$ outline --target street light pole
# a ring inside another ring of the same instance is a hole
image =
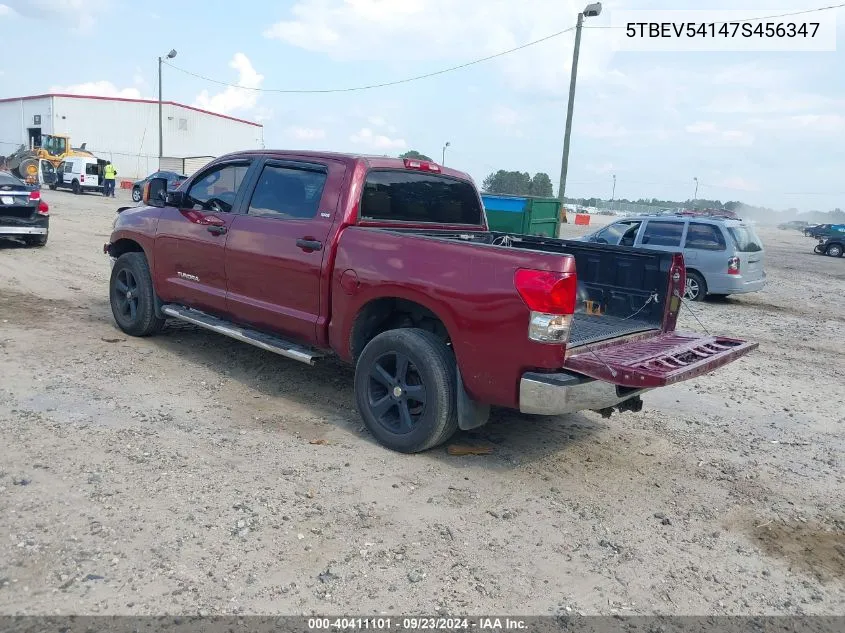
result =
[[[613,202],[615,198],[616,177],[615,173],[612,176],[613,180],[613,184],[611,202]]]
[[[694,177],[695,187],[695,191],[693,200],[696,201],[697,199],[697,194],[698,190],[699,182],[697,177]]]
[[[601,3],[594,3],[588,5],[577,17],[575,41],[574,46],[566,121],[559,188],[558,194],[562,209],[565,202],[565,193],[568,164],[570,141],[578,63],[582,28],[584,17],[594,17],[599,15],[601,11]]]
[[[158,56],[158,106],[159,140],[159,159],[163,158],[163,116],[162,112],[163,108],[162,97],[162,57]],[[176,49],[172,49],[166,56],[169,60],[173,58],[177,55]],[[159,163],[159,169],[161,168]]]
[[[442,150],[442,156],[441,165],[445,165],[445,157],[446,149],[450,146],[450,142],[446,142]]]

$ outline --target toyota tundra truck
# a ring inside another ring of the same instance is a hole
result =
[[[111,256],[110,301],[115,321],[126,334],[141,337],[158,333],[169,318],[188,322],[310,366],[331,355],[353,365],[356,402],[364,424],[384,447],[409,454],[442,444],[458,430],[476,428],[486,423],[491,406],[507,407],[527,414],[558,415],[581,411],[640,411],[644,392],[703,375],[753,350],[758,344],[732,338],[674,331],[686,282],[683,254],[490,231],[477,189],[468,175],[428,161],[327,153],[261,150],[235,153],[216,159],[172,192],[163,178],[147,182],[141,206],[120,209],[104,252]]]

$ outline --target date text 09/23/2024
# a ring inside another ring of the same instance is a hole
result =
[[[477,630],[486,631],[527,630],[527,623],[523,620],[518,618],[498,617],[480,617],[476,618],[456,617],[371,617],[367,618],[353,617],[342,617],[322,618],[316,617],[308,619],[308,630],[314,631],[370,630],[391,631],[462,631]]]

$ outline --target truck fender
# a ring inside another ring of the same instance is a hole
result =
[[[488,404],[482,404],[471,398],[465,389],[460,370],[456,364],[457,382],[457,403],[458,425],[461,430],[470,430],[482,426],[488,422],[491,406]]]

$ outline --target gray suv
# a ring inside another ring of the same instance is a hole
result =
[[[686,261],[687,279],[685,298],[695,301],[703,300],[707,296],[724,296],[761,290],[766,282],[763,245],[751,226],[738,220],[698,216],[684,216],[651,215],[625,218],[614,222],[595,232],[579,239],[583,241],[651,249],[682,252]]]

